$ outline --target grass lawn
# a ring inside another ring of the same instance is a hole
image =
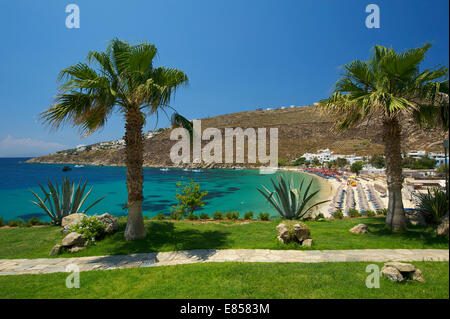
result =
[[[146,221],[147,233],[147,238],[135,241],[124,241],[123,234],[125,224],[121,225],[120,231],[77,253],[72,254],[66,253],[58,257],[83,256],[91,256],[134,253],[196,249],[303,249],[361,249],[432,248],[447,249],[449,244],[448,239],[435,236],[432,231],[419,227],[410,227],[409,231],[398,233],[392,233],[385,228],[384,218],[373,218],[330,220],[320,222],[312,221],[306,223],[310,226],[313,240],[313,246],[308,248],[295,244],[284,245],[279,243],[276,238],[277,233],[275,228],[279,221],[245,223],[241,222],[223,221],[215,223],[207,223],[184,221]],[[48,226],[35,228],[0,228],[0,258],[32,258],[47,257],[53,245],[60,242],[62,238],[59,227]],[[372,232],[368,234],[357,235],[349,232],[350,228],[359,223],[364,223],[368,225]]]
[[[449,298],[449,262],[414,262],[415,266],[422,270],[426,283],[413,282],[393,283],[384,277],[380,278],[380,288],[369,289],[364,284],[369,273],[364,272],[368,263],[352,262],[350,263],[321,263],[313,264],[291,263],[211,263],[102,271],[80,272],[80,288],[66,288],[65,284],[67,273],[35,275],[0,276],[0,298],[184,298],[249,298],[295,298],[300,299],[317,298]],[[381,269],[382,264],[377,263]]]

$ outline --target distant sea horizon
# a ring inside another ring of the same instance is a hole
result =
[[[59,184],[64,176],[77,183],[80,179],[87,180],[88,189],[93,185],[93,189],[82,209],[84,209],[103,195],[107,197],[88,211],[87,215],[100,214],[107,212],[115,216],[125,216],[127,211],[122,209],[127,201],[126,174],[126,167],[100,166],[91,166],[77,167],[73,164],[35,164],[21,163],[33,157],[1,157],[0,162],[0,216],[6,220],[19,219],[27,220],[33,216],[45,221],[51,221],[44,211],[30,202],[35,199],[30,189],[36,192],[39,196],[43,195],[37,183],[47,188],[47,180],[54,182],[55,177]],[[256,218],[260,212],[266,212],[273,216],[279,215],[255,188],[264,185],[272,189],[270,179],[280,174],[290,175],[295,174],[295,179],[299,182],[309,175],[292,172],[278,172],[274,174],[259,174],[258,170],[245,169],[241,170],[213,169],[200,170],[200,172],[178,168],[172,168],[167,171],[162,171],[158,168],[144,168],[144,189],[143,214],[150,217],[162,213],[169,216],[171,207],[176,204],[175,195],[177,181],[187,181],[191,178],[200,184],[201,189],[208,192],[205,198],[205,206],[198,209],[196,213],[208,213],[211,217],[217,211],[238,211],[242,217],[247,211],[253,211]],[[319,188],[321,183],[315,178],[313,184],[315,188]],[[61,170],[66,165],[73,169],[67,173]]]

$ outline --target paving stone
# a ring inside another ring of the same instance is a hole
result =
[[[199,250],[122,255],[62,258],[16,259],[8,259],[0,260],[0,275],[36,274],[43,273],[64,272],[68,264],[76,264],[81,271],[104,270],[122,268],[132,268],[210,262],[299,262],[306,263],[329,262],[356,262],[360,261],[371,262],[404,261],[449,261],[449,251],[444,249],[440,250],[434,249],[390,249],[380,250],[376,249],[356,250],[275,250],[229,249],[221,250],[209,249],[207,250]]]

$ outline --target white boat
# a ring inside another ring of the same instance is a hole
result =
[[[203,171],[199,169],[196,169],[192,170],[192,172],[201,172]]]
[[[192,171],[190,169],[186,168],[184,169],[182,170],[184,171]]]
[[[167,168],[161,168],[160,171],[169,171],[169,169]]]
[[[73,167],[77,168],[81,168],[85,166],[83,165],[76,165]]]

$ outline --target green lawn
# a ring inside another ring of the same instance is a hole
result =
[[[227,249],[231,248],[240,249],[357,249],[433,248],[448,249],[448,239],[436,237],[432,231],[418,227],[411,227],[408,231],[400,233],[392,233],[384,227],[384,218],[363,218],[359,219],[329,220],[321,222],[312,221],[307,223],[311,229],[313,241],[313,246],[309,248],[302,247],[296,244],[282,245],[276,239],[277,232],[275,228],[279,221],[243,223],[239,222],[224,221],[216,223],[207,223],[183,221],[176,222],[166,221],[146,221],[148,237],[142,240],[128,241],[123,240],[124,223],[120,231],[75,254],[67,253],[59,256],[65,257],[74,256],[89,256],[119,254],[196,249]],[[53,245],[61,241],[62,236],[58,227],[47,226],[38,228],[0,228],[0,258],[32,258],[47,257]],[[366,223],[372,231],[370,234],[354,235],[347,230],[359,223]]]
[[[413,263],[423,272],[426,282],[422,283],[417,282],[393,283],[383,277],[380,280],[380,288],[368,289],[365,285],[366,276],[370,275],[364,271],[369,263],[354,262],[350,263],[321,263],[313,264],[289,263],[210,263],[103,271],[80,272],[80,288],[66,288],[65,283],[68,273],[34,275],[0,276],[0,298],[180,298],[184,299],[197,298],[276,298],[296,298],[300,299],[313,298],[402,298],[449,298],[449,262],[417,262]]]

